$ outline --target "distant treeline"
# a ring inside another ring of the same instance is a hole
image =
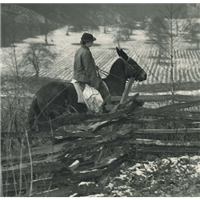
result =
[[[82,30],[83,26],[91,27],[91,29],[98,29],[99,26],[119,26],[123,24],[130,27],[137,21],[141,22],[148,18],[155,16],[155,10],[158,5],[164,8],[170,5],[168,4],[85,4],[31,4],[1,4],[1,45],[4,47],[16,42],[19,42],[26,38],[33,37],[37,35],[42,34],[46,35],[46,41],[47,39],[47,34],[51,31],[60,27],[67,25],[70,27],[76,27],[72,30]],[[173,4],[173,7],[180,9],[179,18],[185,18],[187,14],[187,10],[188,4]]]
[[[107,20],[110,21],[114,17],[118,16],[122,16],[124,18],[130,18],[136,21],[143,21],[145,18],[145,16],[150,17],[155,14],[154,13],[154,7],[159,4],[136,4],[132,3],[132,4],[127,3],[125,4],[121,3],[111,4],[89,4],[85,3],[81,4],[69,4],[65,3],[67,4],[16,4],[24,7],[34,11],[44,16],[50,9],[51,13],[49,16],[52,20],[59,19],[58,13],[63,16],[67,17],[68,18],[71,13],[68,11],[79,11],[76,14],[78,19],[79,19],[79,15],[84,16],[85,16],[87,20],[89,19],[88,15],[92,16],[92,20],[93,20],[97,22],[101,21],[97,18],[102,17],[98,14],[100,13],[104,14],[104,17],[109,19]],[[187,11],[187,4],[173,4],[173,8],[175,5],[177,8],[181,6],[181,10],[185,15],[185,11]],[[165,5],[169,6],[169,4],[162,4],[164,8]],[[103,24],[99,24],[97,25],[101,25]]]

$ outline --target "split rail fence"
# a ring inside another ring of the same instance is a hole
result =
[[[1,162],[2,182],[2,188],[4,196],[13,196],[25,193],[34,196],[39,190],[44,191],[50,191],[57,188],[61,185],[67,187],[78,184],[83,181],[93,181],[97,183],[103,183],[106,176],[113,174],[119,167],[123,163],[128,161],[133,163],[147,154],[154,154],[158,155],[163,154],[199,154],[200,144],[200,115],[199,111],[200,99],[197,97],[180,95],[168,96],[141,96],[138,94],[132,97],[128,97],[127,93],[121,97],[113,97],[113,101],[121,101],[110,113],[96,115],[88,114],[76,114],[64,115],[48,122],[38,122],[35,127],[40,132],[26,132],[23,133],[1,132],[1,143],[7,145],[7,150],[2,152]],[[143,107],[143,102],[156,102],[169,101],[174,99],[174,103],[157,108],[147,108]],[[17,151],[10,148],[11,140],[19,137],[21,142],[27,140],[26,144]],[[30,144],[37,138],[43,140],[50,140],[51,144],[39,147],[30,148]],[[197,111],[183,110],[191,107],[197,107]],[[61,129],[62,126],[70,128],[66,130]],[[72,125],[76,128],[69,131]]]

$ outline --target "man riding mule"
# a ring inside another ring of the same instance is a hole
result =
[[[39,89],[35,95],[29,109],[29,123],[30,129],[35,129],[35,123],[37,124],[38,121],[43,122],[48,121],[56,118],[64,114],[86,113],[89,110],[85,104],[78,101],[78,95],[74,84],[67,82],[57,81],[53,81],[43,86]],[[111,66],[107,77],[103,79],[99,79],[96,74],[96,70],[94,61],[92,61],[91,54],[88,55],[88,49],[83,49],[86,47],[81,47],[77,52],[75,59],[75,66],[82,66],[81,62],[86,63],[80,59],[80,55],[85,53],[86,55],[83,59],[87,59],[87,55],[91,63],[91,67],[93,66],[90,71],[86,73],[83,68],[83,72],[77,74],[76,68],[74,74],[74,79],[78,79],[78,81],[90,84],[97,88],[101,91],[102,81],[107,85],[110,95],[107,90],[106,96],[101,92],[103,98],[110,96],[122,96],[126,85],[126,81],[130,78],[134,78],[135,81],[143,81],[147,79],[147,75],[145,71],[139,66],[137,62],[130,57],[121,49],[116,48],[119,58],[117,58]],[[89,66],[84,64],[83,66]]]
[[[95,63],[94,59],[89,48],[93,45],[93,41],[97,40],[96,39],[93,35],[88,33],[84,33],[81,38],[81,46],[77,51],[75,55],[74,66],[74,72],[73,79],[78,82],[80,83],[87,84],[92,87],[99,91],[104,101],[104,103],[109,104],[111,103],[111,97],[110,93],[101,79],[98,75],[97,72],[98,68]]]

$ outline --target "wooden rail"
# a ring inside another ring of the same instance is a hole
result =
[[[35,148],[31,148],[31,156],[28,152],[27,148],[2,152],[1,159],[1,168],[3,183],[3,190],[12,193],[21,190],[28,191],[31,183],[34,188],[43,187],[47,184],[54,188],[58,183],[67,186],[78,184],[82,181],[86,181],[94,179],[102,181],[104,177],[111,173],[115,172],[120,165],[130,159],[134,160],[136,157],[129,157],[134,153],[135,156],[138,152],[153,153],[191,153],[198,153],[200,149],[200,141],[192,139],[192,136],[199,137],[200,133],[200,127],[193,128],[199,125],[200,114],[195,112],[179,111],[181,109],[200,105],[200,99],[197,97],[190,97],[182,95],[177,95],[172,98],[177,101],[186,102],[169,105],[153,109],[142,108],[142,103],[154,101],[159,102],[170,100],[172,97],[167,95],[159,96],[139,96],[139,93],[133,97],[127,97],[128,89],[126,90],[120,103],[113,112],[100,115],[68,115],[62,116],[50,122],[39,122],[36,124],[41,132],[37,133],[33,131],[29,133],[29,139],[31,140],[44,137],[49,139],[56,138],[58,143]],[[57,129],[60,127],[73,124],[77,125],[83,123],[87,124],[102,122],[93,129],[87,125],[88,129],[77,129],[72,132]],[[18,138],[25,133],[1,132],[1,141],[9,144],[12,139]],[[172,129],[157,128],[141,128],[145,125],[152,125],[162,123],[166,124],[171,122],[177,125]],[[115,124],[128,124],[127,128],[118,130],[108,129],[101,131],[103,128]],[[53,174],[55,175],[46,178],[30,181],[30,177],[34,174],[38,176],[45,173]],[[178,136],[179,139],[173,140],[173,136]],[[113,97],[115,102],[118,97]]]
[[[133,132],[136,134],[146,134],[144,133],[151,134],[164,134],[162,133],[169,134],[176,134],[180,133],[181,134],[186,134],[184,133],[190,134],[195,133],[200,135],[200,128],[187,128],[189,129],[185,128],[186,129],[180,128],[180,129],[178,128],[176,129],[139,129]]]
[[[139,101],[150,102],[160,102],[172,100],[183,102],[199,101],[200,100],[200,96],[186,95],[173,95],[175,96],[169,95],[141,95],[137,97],[138,102]],[[119,96],[114,96],[110,99],[115,102],[116,100],[116,102],[120,101],[121,97]],[[128,96],[127,99],[130,99],[131,97],[132,96]]]

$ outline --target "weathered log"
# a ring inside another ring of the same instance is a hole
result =
[[[120,103],[122,103],[127,100],[128,95],[132,85],[135,79],[136,78],[131,77],[129,80],[129,81],[125,90],[124,91],[120,101]]]
[[[82,181],[87,181],[95,178],[99,178],[104,174],[111,173],[119,167],[121,163],[122,163],[127,160],[123,158],[126,156],[126,151],[128,148],[116,153],[116,152],[107,157],[100,160],[101,164],[100,165],[96,165],[92,170],[81,170],[75,171],[70,174],[71,171],[65,171],[67,170],[65,164],[63,169],[66,169],[59,175],[55,175],[57,176],[52,179],[46,179],[45,182],[40,180],[34,182],[34,187],[41,187],[47,185],[56,185],[60,183],[65,185],[69,185],[76,184]],[[148,146],[143,146],[144,142],[144,141],[140,140],[135,141],[135,140],[130,141],[129,139],[129,142],[137,143],[141,143],[141,152],[151,152],[160,153],[161,151],[154,148],[153,150],[152,145],[149,150]],[[168,148],[165,152],[173,152],[172,148],[173,149],[176,148],[176,152],[181,152],[178,148],[183,145],[178,146],[175,144],[178,144],[174,142],[175,147],[172,146],[170,142],[166,143],[165,141],[165,148]],[[14,191],[14,186],[15,185],[11,184],[7,187],[8,191]],[[187,149],[186,151],[190,153],[194,152],[199,150],[199,148],[197,149]],[[150,145],[154,144],[152,140],[145,140],[145,142],[149,145]],[[63,166],[62,165],[58,167],[56,165],[56,167],[58,171],[62,171],[61,170]],[[162,145],[163,143],[164,142],[160,143],[157,139],[156,144]],[[26,188],[23,182],[22,187],[23,189],[27,189]],[[137,150],[137,152],[140,151],[140,145]],[[131,149],[131,153],[135,150]],[[85,165],[86,169],[87,169],[88,165]],[[94,169],[96,168],[104,168],[102,169]],[[186,146],[190,146],[187,143]],[[66,174],[67,176],[69,178],[66,178]],[[19,188],[16,189],[19,190]]]
[[[118,103],[110,113],[114,113],[115,111],[120,109],[120,110],[124,108],[128,105],[130,105],[131,102],[135,101],[135,100],[139,95],[139,93],[138,93],[132,97],[132,98],[127,101],[125,101],[127,97],[128,93],[127,92],[129,91],[125,91],[124,95],[121,100],[119,104]],[[88,129],[90,129],[94,132],[99,130],[100,129],[104,127],[112,124],[116,124],[116,122],[117,122],[121,119],[125,118],[125,116],[123,116],[117,119],[109,120],[103,122],[99,122],[89,126]],[[129,81],[129,88],[132,84],[132,83],[134,80],[133,79]],[[140,103],[140,106],[139,104],[138,108],[142,106],[142,103]],[[113,127],[112,125],[112,129],[113,131]]]
[[[170,112],[168,111],[173,111],[177,109],[189,108],[190,107],[199,106],[200,104],[200,100],[196,101],[195,101],[184,103],[173,104],[171,105],[158,108],[159,113],[160,112],[164,112],[166,111]]]
[[[139,109],[135,110],[134,115],[136,117],[151,116],[153,115],[162,117],[163,116],[167,116],[176,117],[181,117],[181,115],[184,113],[182,112],[173,112],[179,109],[187,108],[189,107],[198,106],[200,103],[200,101],[195,101],[193,102],[185,103],[181,103],[169,105],[154,109],[142,108],[137,108]]]
[[[137,97],[137,100],[145,102],[160,102],[172,100],[183,102],[187,102],[196,101],[200,100],[200,97],[199,96],[189,95],[141,95]],[[114,103],[115,101],[119,102],[121,98],[121,96],[112,96],[111,99]],[[127,99],[130,99],[131,97],[132,96],[128,96]]]
[[[78,188],[76,193],[71,194],[71,192],[70,192],[72,189],[73,187],[73,189],[77,187],[76,185],[74,186],[59,185],[59,189],[58,187],[54,187],[50,189],[49,188],[40,192],[33,193],[32,196],[32,197],[36,198],[34,197],[47,197],[45,198],[50,197],[75,197],[73,196],[77,197],[78,193]]]
[[[63,152],[68,153],[66,152],[71,151],[77,148],[86,147],[88,147],[104,143],[112,141],[119,137],[120,137],[129,133],[133,130],[131,128],[124,131],[122,131],[120,130],[116,132],[116,131],[107,132],[100,134],[102,135],[97,135],[93,134],[94,135],[93,139],[92,137],[80,140],[69,141],[59,144],[52,145],[48,145],[43,147],[32,148],[31,151],[31,153],[32,157],[37,156],[44,155],[49,155],[57,153],[59,157],[59,155]],[[11,159],[12,159],[12,161],[20,159],[19,152],[13,151],[11,151],[11,157],[8,158]],[[24,159],[25,158],[29,158],[29,154],[28,154],[26,149],[24,149],[22,153]],[[3,161],[7,161],[8,159],[4,154],[1,159]],[[93,135],[89,133],[87,133],[91,135]],[[56,155],[53,156],[56,157]],[[33,160],[34,162],[34,157]]]
[[[189,141],[191,142],[185,141],[167,141],[161,140],[145,139],[138,139],[134,140],[130,140],[125,142],[129,144],[133,143],[131,144],[147,145],[151,145],[166,146],[195,146],[200,147],[200,141]]]
[[[93,179],[98,177],[102,177],[103,174],[108,174],[106,173],[112,172],[118,167],[119,167],[121,163],[125,162],[126,159],[125,158],[126,154],[121,156],[117,159],[112,161],[112,162],[106,164],[109,166],[99,169],[95,169],[79,171],[74,171],[74,173],[70,178],[71,181],[78,183],[82,181],[85,181]]]
[[[139,117],[147,115],[155,115],[162,116],[168,114],[172,114],[169,112],[179,109],[197,106],[200,104],[200,101],[196,101],[187,103],[182,103],[170,105],[155,109],[151,109],[139,108],[141,106],[141,102],[135,101],[135,100],[129,105],[128,105],[123,109],[116,110],[115,112],[111,112],[106,114],[97,115],[81,114],[69,114],[62,116],[59,117],[53,120],[51,120],[51,123],[47,122],[38,122],[37,124],[39,128],[40,131],[44,130],[48,130],[55,129],[61,126],[70,124],[91,123],[106,121],[110,121],[115,120],[120,118],[124,118],[130,115],[134,110],[134,116]]]
[[[58,184],[72,185],[84,181],[95,179],[101,179],[102,176],[113,172],[121,163],[125,162],[128,154],[136,151],[161,153],[165,148],[167,152],[180,152],[186,149],[185,151],[191,153],[198,152],[200,147],[200,141],[171,141],[147,139],[135,139],[135,135],[152,134],[159,134],[163,133],[168,134],[181,133],[179,134],[189,133],[187,134],[200,132],[200,128],[190,129],[150,129],[144,130],[138,129],[133,131],[131,127],[126,130],[93,133],[90,131],[86,132],[75,132],[75,133],[58,130],[56,131],[52,131],[62,125],[66,125],[66,121],[68,124],[91,123],[106,121],[107,122],[96,127],[101,128],[109,124],[120,123],[129,123],[134,122],[142,123],[142,119],[139,117],[148,116],[157,116],[168,120],[181,119],[185,120],[189,119],[193,122],[198,119],[199,113],[176,111],[178,109],[199,105],[200,101],[170,105],[155,109],[137,108],[142,105],[141,103],[132,98],[124,103],[118,105],[116,110],[108,114],[96,115],[70,115],[70,119],[66,119],[66,116],[62,116],[58,119],[52,120],[51,123],[47,122],[43,123],[38,123],[40,130],[51,130],[51,133],[46,133],[47,137],[52,137],[72,138],[74,141],[69,141],[59,144],[36,148],[31,149],[33,168],[33,174],[48,173],[56,173],[53,179],[49,178],[45,180],[45,184],[40,180],[34,182],[35,187],[43,187],[46,184],[51,184],[55,186]],[[23,162],[19,170],[19,158],[20,160],[19,152],[11,153],[8,159],[4,156],[2,157],[3,175],[4,180],[12,180],[13,172],[18,178],[21,169],[25,176],[29,177],[31,172],[30,173],[29,154],[23,149]],[[14,184],[10,184],[9,186],[4,186],[13,191],[14,191]],[[27,188],[24,182],[21,187],[26,191]],[[74,167],[73,162],[78,160],[78,165]],[[12,159],[12,164],[9,168],[9,159]],[[34,136],[41,134],[42,133],[38,133]],[[8,137],[5,133],[5,138]],[[8,133],[10,137],[12,134]],[[105,152],[109,149],[108,153]]]
[[[120,105],[120,107],[127,105],[126,106],[124,109],[119,109],[114,112],[110,112],[110,113],[96,115],[86,114],[67,114],[59,117],[50,121],[44,122],[37,122],[37,125],[40,131],[56,129],[61,126],[73,124],[79,124],[87,122],[88,123],[92,123],[106,121],[111,121],[118,118],[124,117],[128,115],[134,111],[137,108],[143,105],[142,104],[142,103],[135,100],[135,97],[133,97],[133,98],[126,103],[127,104]]]
[[[157,124],[168,123],[173,121],[174,123],[174,118],[176,118],[176,124],[200,124],[199,120],[200,118],[200,114],[198,113],[176,111],[174,112],[173,113],[173,118],[167,114],[160,114],[162,115],[161,117],[159,113],[155,115],[153,111],[152,117],[153,116],[158,117],[158,119],[149,118],[147,118],[137,119],[140,117],[134,116],[128,116],[127,118],[123,118],[105,122],[96,127],[97,128],[91,131],[98,131],[100,128],[114,124],[128,124],[132,123],[137,124]],[[53,131],[53,138],[54,137],[59,139],[66,138],[92,138],[96,136],[90,131],[87,132],[85,131],[90,130],[91,124],[89,127],[87,126],[75,132],[74,130],[73,132],[62,130],[57,130]],[[47,131],[43,131],[38,133],[34,131],[30,131],[32,132],[29,132],[29,138],[50,138],[52,137],[52,133],[51,133]],[[1,138],[2,140],[8,138],[19,138],[25,134],[24,132],[1,132]],[[148,111],[150,109],[144,109]]]
[[[77,148],[84,147],[94,147],[95,145],[104,144],[109,143],[107,142],[112,142],[117,139],[117,138],[125,135],[131,132],[133,130],[131,129],[127,129],[126,131],[122,131],[120,130],[116,132],[116,131],[109,132],[102,134],[102,135],[89,140],[90,139],[84,140],[78,140],[69,146],[70,145],[64,145],[63,148],[66,151],[73,150]]]
[[[33,156],[48,155],[54,153],[54,154],[58,152],[58,153],[62,152],[63,148],[67,143],[67,145],[71,145],[71,143],[69,142],[65,142],[65,143],[53,145],[49,145],[40,147],[34,148],[31,149],[31,154],[33,158]],[[7,161],[5,160],[10,159],[15,160],[15,159],[19,160],[20,156],[19,152],[17,152],[13,150],[14,151],[10,151],[11,156],[8,158],[4,155],[5,153],[1,155],[3,155],[1,159],[1,161]],[[27,154],[27,149],[23,149],[22,154],[23,158],[26,158],[30,156],[28,152]]]
[[[143,125],[159,125],[157,126],[163,125],[164,127],[169,123],[173,122],[174,124],[174,120],[173,118],[159,119],[159,116],[158,119],[144,119],[146,118],[140,119],[131,119],[131,118],[129,119],[119,120],[115,122],[120,125],[121,124],[130,124],[141,125],[141,129]],[[175,124],[180,125],[187,125],[185,126],[191,125],[195,125],[200,124],[200,122],[195,121],[197,120],[187,119],[176,119],[176,120]]]
[[[66,183],[64,184],[62,183],[67,181],[66,180],[65,176],[59,176],[55,179],[51,180],[46,183],[46,185],[50,185],[49,182],[52,181],[52,183],[59,182],[62,184],[58,188],[47,190],[44,192],[34,194],[30,197],[50,198],[69,197],[70,193],[70,190],[72,190],[72,187],[76,189],[77,188],[78,189],[78,183],[82,182],[79,180],[85,181],[90,180],[88,181],[95,180],[95,182],[99,182],[103,179],[102,178],[106,176],[106,174],[111,174],[115,172],[122,163],[126,161],[126,159],[125,157],[121,157],[120,159],[114,162],[109,166],[107,168],[96,171],[89,171],[85,173],[82,173],[81,176],[77,176],[72,179],[74,180],[68,180],[68,187]],[[76,173],[80,174],[80,171]],[[80,181],[76,182],[76,179]],[[76,190],[77,193],[79,191],[77,190]],[[90,173],[91,175],[87,174]]]
[[[164,134],[162,133],[169,134],[179,134],[177,133],[183,134],[187,133],[190,134],[195,133],[200,134],[200,128],[190,128],[186,129],[180,128],[182,129],[139,129],[132,132],[135,134],[144,134],[142,133],[146,134],[144,133],[153,134],[151,133],[156,134]]]
[[[44,171],[40,170],[40,166],[49,173],[52,170],[46,166],[49,164],[45,165],[46,162],[51,163],[57,162],[57,167],[63,167],[63,165],[58,163],[60,158],[64,158],[64,153],[63,155],[62,151],[64,151],[67,157],[68,163],[68,167],[70,163],[70,160],[74,160],[78,158],[81,158],[87,162],[98,150],[93,151],[92,152],[91,147],[97,147],[98,145],[105,144],[108,142],[113,142],[118,137],[119,137],[123,136],[127,134],[131,131],[130,129],[125,132],[117,131],[119,132],[113,132],[107,135],[106,134],[106,133],[100,137],[94,138],[91,140],[85,139],[87,140],[79,140],[75,142],[74,141],[56,145],[56,148],[37,148],[32,150],[33,154],[32,153],[33,158],[32,159],[33,168],[34,173],[39,173]],[[10,170],[10,176],[12,176],[12,171],[19,171],[19,156],[18,158],[18,162],[16,161],[14,166],[3,168],[5,169],[2,169],[3,174],[5,171],[7,174]],[[28,159],[25,164],[23,162],[20,168],[24,173],[26,172],[29,173],[30,171],[30,164]],[[47,156],[38,162],[36,156],[34,160],[34,156],[39,155],[43,155],[48,154],[46,155],[51,154],[54,149],[57,153],[57,155],[51,155]],[[75,148],[80,153],[76,156]],[[12,160],[17,158],[18,157],[14,156],[13,155]],[[86,158],[86,151],[87,153],[89,149],[90,150]],[[25,159],[25,155],[23,155],[23,159]],[[67,162],[64,162],[66,167]],[[69,150],[68,156],[66,154]],[[121,142],[118,142],[118,146],[119,144]],[[1,160],[6,160],[6,158],[4,159]],[[80,148],[82,148],[81,152]],[[89,166],[84,166],[87,167]]]
[[[33,173],[36,174],[50,173],[54,173],[62,171],[62,170],[66,172],[67,173],[68,171],[70,175],[71,171],[67,166],[62,163],[58,162],[57,163],[56,160],[54,162],[48,163],[37,163],[39,164],[34,163],[32,167],[33,167]],[[19,177],[20,175],[20,170],[23,172],[23,175],[31,175],[30,164],[25,163],[25,165],[24,163],[20,169],[19,166],[20,165],[16,166],[10,167],[6,169],[7,168],[3,168],[2,171],[2,176],[5,181],[6,179],[7,178],[13,178],[13,173],[15,174],[15,178]]]
[[[74,150],[77,148],[79,149],[81,148],[88,147],[100,144],[111,142],[120,137],[128,134],[132,135],[133,134],[146,134],[144,133],[153,134],[161,134],[163,133],[168,134],[183,133],[181,134],[187,133],[189,134],[194,133],[198,134],[200,132],[200,128],[176,129],[178,130],[172,129],[140,129],[133,131],[131,127],[126,130],[113,131],[109,132],[103,133],[100,135],[96,135],[92,133],[88,133],[91,137],[84,140],[84,139],[80,140],[68,141],[64,143],[53,145],[49,145],[44,147],[34,148],[31,150],[32,154],[33,160],[34,161],[34,156],[45,155],[51,154],[54,153],[62,154],[62,151],[66,153],[66,152]],[[19,152],[13,151],[11,151],[11,158],[14,162],[15,159],[19,160]],[[29,159],[29,155],[25,149],[22,155],[23,155],[24,160],[25,158]],[[8,158],[2,154],[2,162],[6,161]],[[37,156],[35,159],[38,159]],[[63,133],[63,131],[60,132]],[[53,156],[56,157],[56,155]]]
[[[80,138],[78,137],[87,138],[93,137],[96,136],[92,133],[84,132],[80,130],[74,131],[73,132],[62,130],[57,130],[53,131],[53,135],[52,134],[52,132],[44,131],[39,132],[39,133],[34,131],[30,131],[29,134],[29,138],[33,138],[37,137],[42,138],[51,138],[52,136],[54,137],[67,138]],[[21,137],[20,135],[24,136],[23,135],[26,133],[22,132],[1,132],[1,139],[12,138],[17,138]]]
[[[156,146],[150,145],[151,146],[144,145],[137,147],[137,152],[141,152],[142,154],[144,151],[145,155],[147,153],[162,153],[166,154],[164,153],[177,154],[183,154],[183,152],[186,153],[195,153],[195,154],[199,152],[199,147],[191,146],[188,147],[184,146],[185,147],[177,146],[160,146],[154,145]]]

